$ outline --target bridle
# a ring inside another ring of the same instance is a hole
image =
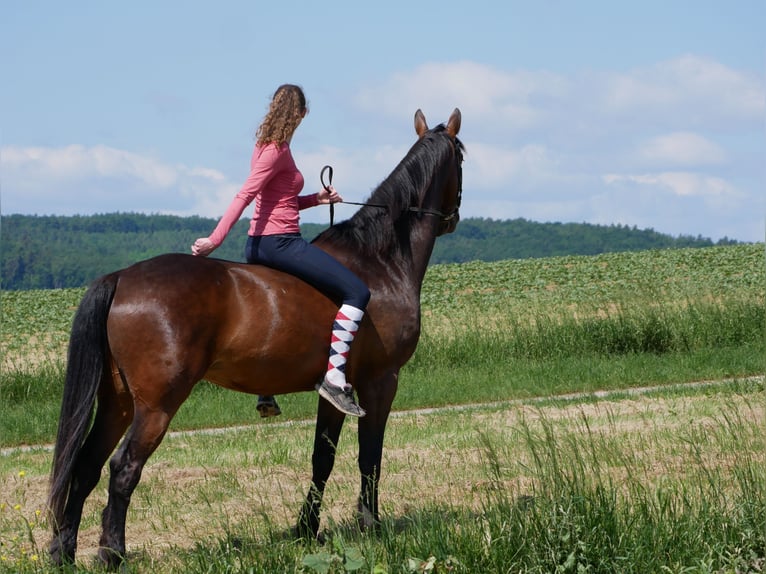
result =
[[[457,192],[455,208],[448,214],[445,214],[439,211],[428,211],[429,214],[440,216],[442,224],[449,224],[454,220],[459,218],[459,209],[461,205],[462,197],[462,165],[463,161],[462,144],[456,137],[454,142],[453,142],[457,167]]]
[[[439,217],[442,224],[448,224],[458,217],[462,198],[462,171],[463,155],[460,142],[455,138],[454,145],[456,164],[457,162],[457,193],[456,206],[451,212],[447,213],[434,209],[411,206],[407,209],[408,212]],[[325,165],[320,172],[320,181],[324,189],[329,193],[333,178],[333,168],[329,165]],[[389,209],[387,205],[379,204],[344,201],[340,202],[341,203],[352,205]],[[330,202],[330,226],[334,225],[334,204]],[[328,182],[325,184],[325,173],[328,173]]]

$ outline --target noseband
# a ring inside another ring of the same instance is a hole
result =
[[[462,172],[463,154],[461,148],[461,143],[455,138],[454,144],[458,183],[456,206],[451,212],[445,213],[439,210],[411,206],[406,211],[423,215],[432,215],[440,218],[440,222],[444,224],[449,223],[459,216],[459,210],[462,198]],[[329,165],[325,165],[320,172],[320,181],[324,189],[329,193],[333,178],[333,168]],[[389,209],[387,205],[346,201],[342,201],[341,203],[352,205],[373,207],[385,209]],[[330,226],[334,225],[334,204],[330,203]],[[325,183],[325,173],[328,173],[328,183]]]

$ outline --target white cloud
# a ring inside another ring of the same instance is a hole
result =
[[[669,166],[705,166],[723,164],[728,156],[722,147],[701,135],[691,132],[675,132],[652,138],[643,144],[638,151],[639,155],[652,164]]]
[[[464,166],[464,177],[473,182],[476,188],[486,191],[492,190],[506,192],[510,189],[522,187],[524,189],[536,188],[545,183],[549,183],[558,177],[557,161],[545,146],[536,144],[524,145],[517,149],[512,149],[479,143],[471,146],[471,154]]]
[[[520,129],[525,129],[540,123],[545,113],[545,107],[540,107],[540,101],[560,101],[568,89],[568,80],[562,76],[543,71],[521,71],[507,72],[477,62],[461,61],[440,63],[426,63],[410,71],[393,75],[380,84],[362,88],[355,96],[354,103],[363,110],[374,110],[398,118],[403,110],[422,108],[427,115],[440,113],[438,122],[444,121],[455,107],[459,107],[465,116],[478,123],[486,125],[497,122]]]
[[[0,149],[3,180],[3,211],[7,213],[66,214],[81,214],[118,211],[204,213],[218,205],[216,198],[231,194],[231,187],[223,174],[214,169],[165,164],[156,158],[103,146],[72,145],[58,148],[8,146]]]
[[[627,118],[631,117],[645,125],[652,125],[704,127],[727,131],[748,123],[751,127],[761,126],[766,106],[763,77],[732,69],[712,60],[692,55],[686,55],[678,58],[658,63],[654,65],[604,77],[600,99],[609,115],[617,115]]]
[[[742,129],[761,130],[766,108],[766,84],[762,76],[730,68],[712,60],[692,55],[686,55],[649,66],[621,72],[596,72],[584,70],[567,75],[547,71],[503,70],[473,61],[426,63],[411,70],[395,74],[377,84],[360,89],[351,101],[362,110],[400,119],[402,110],[422,109],[445,118],[456,105],[463,112],[464,128],[484,138],[503,136],[507,140],[533,128],[546,130],[537,136],[553,140],[596,136],[614,141],[627,132],[712,130],[729,132]]]
[[[154,159],[129,152],[99,145],[87,148],[80,145],[70,145],[62,148],[24,147],[4,147],[0,153],[5,168],[39,174],[39,177],[57,179],[86,179],[92,177],[130,177],[152,186],[167,187],[175,183],[177,175],[175,170]]]
[[[721,178],[688,172],[668,172],[664,173],[635,175],[606,174],[602,180],[607,184],[628,183],[651,187],[666,191],[678,196],[700,197],[723,196],[737,196],[741,195],[732,185]]]
[[[636,225],[671,232],[762,241],[765,206],[762,190],[762,168],[742,159],[763,154],[762,135],[766,88],[764,78],[695,56],[685,56],[641,68],[615,73],[584,71],[559,75],[547,71],[503,70],[475,62],[430,63],[392,76],[351,96],[353,104],[379,125],[365,124],[364,134],[350,139],[354,145],[318,146],[296,150],[296,160],[306,178],[306,192],[318,190],[321,166],[334,165],[336,187],[348,201],[361,201],[393,170],[415,140],[411,124],[402,123],[401,133],[392,134],[390,119],[422,107],[431,125],[445,120],[456,105],[463,113],[461,137],[468,149],[464,166],[464,217],[525,218],[547,221],[579,221]],[[102,146],[71,145],[55,148],[9,146],[0,150],[4,213],[80,213],[134,211],[220,216],[241,184],[239,171],[233,177],[210,165],[188,166],[167,162],[158,157]],[[309,210],[301,214],[304,221],[326,221],[326,210]],[[337,218],[349,217],[357,207],[337,206]]]

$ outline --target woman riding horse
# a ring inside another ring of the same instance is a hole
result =
[[[327,370],[323,380],[317,388],[320,395],[345,414],[359,418],[366,413],[354,401],[352,386],[346,382],[345,372],[348,355],[370,297],[369,289],[358,277],[330,255],[307,242],[300,235],[298,210],[321,204],[329,204],[342,201],[340,195],[331,187],[309,196],[299,196],[305,182],[293,159],[290,148],[292,137],[308,110],[304,93],[299,86],[285,84],[276,89],[268,112],[257,132],[257,140],[251,161],[250,175],[209,238],[198,238],[192,246],[192,254],[206,256],[219,246],[250,203],[255,200],[256,206],[250,225],[246,247],[247,263],[257,263],[290,273],[329,295],[341,298],[342,304],[334,319]],[[273,396],[260,396],[257,408],[263,417],[281,413]]]
[[[339,296],[323,293],[297,277],[267,266],[232,262],[183,254],[167,254],[143,261],[95,280],[86,292],[73,319],[61,409],[52,466],[48,504],[53,534],[49,554],[57,564],[74,561],[84,502],[100,480],[102,468],[111,454],[107,506],[103,509],[99,558],[111,567],[125,559],[125,529],[128,506],[149,457],[161,443],[175,414],[201,379],[232,390],[261,395],[310,391],[325,377],[329,326],[342,303]],[[457,108],[446,122],[430,130],[420,109],[415,114],[416,143],[352,218],[327,229],[312,243],[355,273],[370,289],[371,297],[346,367],[366,416],[357,419],[361,486],[357,509],[361,527],[379,525],[378,493],[385,429],[398,386],[400,369],[414,353],[420,336],[420,290],[437,235],[453,232],[458,222],[462,187],[462,144],[457,138],[462,118]],[[313,449],[311,483],[296,523],[300,536],[318,536],[322,497],[332,470],[345,415],[327,401],[319,400]]]

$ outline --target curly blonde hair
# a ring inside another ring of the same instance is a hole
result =
[[[271,101],[268,111],[256,133],[256,141],[259,146],[271,143],[280,145],[288,141],[308,111],[305,95],[301,87],[291,84],[283,84],[277,88]]]

